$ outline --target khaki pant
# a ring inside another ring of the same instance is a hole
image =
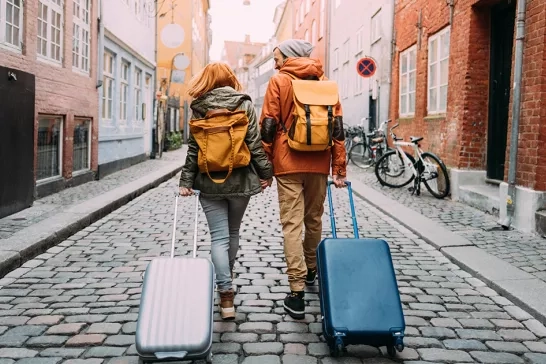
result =
[[[305,173],[300,173],[276,177],[277,182],[280,214],[284,238],[284,251],[287,264],[287,272],[291,291],[304,291],[307,269],[316,269],[316,249],[321,239],[322,229],[322,220],[327,184],[328,175]],[[305,225],[305,236],[302,241],[303,226]]]

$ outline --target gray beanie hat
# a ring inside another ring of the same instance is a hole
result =
[[[282,42],[277,46],[283,55],[287,57],[309,57],[314,48],[314,46],[309,42],[304,40],[298,39],[289,39]]]

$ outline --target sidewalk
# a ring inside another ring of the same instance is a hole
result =
[[[350,165],[348,175],[357,194],[435,247],[454,262],[462,266],[465,270],[487,282],[491,287],[519,304],[546,323],[546,239],[514,230],[509,231],[497,230],[497,218],[471,207],[448,199],[439,200],[431,196],[423,187],[421,196],[412,196],[407,188],[395,189],[380,186],[372,170],[366,171]]]
[[[73,234],[88,226],[94,222],[127,203],[133,199],[177,174],[183,165],[186,152],[186,145],[183,148],[163,154],[161,159],[151,159],[110,175],[101,180],[66,189],[60,192],[40,199],[34,202],[33,206],[10,216],[0,219],[0,277]]]

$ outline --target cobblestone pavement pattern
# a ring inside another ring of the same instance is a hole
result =
[[[378,349],[365,346],[349,346],[347,357],[337,360],[331,358],[321,335],[320,310],[316,286],[308,289],[306,319],[296,322],[283,313],[282,300],[289,288],[286,279],[275,189],[253,198],[243,222],[240,256],[236,268],[238,314],[234,322],[222,322],[215,312],[213,363],[274,364],[323,364],[340,363],[349,364],[496,363],[546,363],[546,328],[528,314],[453,264],[415,235],[361,200],[356,200],[361,236],[384,238],[390,243],[407,323],[406,348],[397,359],[390,359]],[[134,338],[143,272],[152,257],[169,254],[171,222],[177,178],[173,179],[141,196],[19,268],[0,280],[0,364],[43,364],[56,363],[77,364],[137,363]],[[193,198],[183,198],[180,207],[179,238],[184,243],[177,246],[177,254],[191,254]],[[346,190],[334,190],[340,237],[349,236],[351,231]],[[209,256],[210,245],[204,216],[200,213],[200,255]],[[328,217],[324,216],[326,233],[329,229]]]
[[[394,199],[405,206],[439,223],[451,231],[464,237],[479,247],[505,261],[529,273],[546,282],[546,239],[536,235],[526,234],[516,230],[505,231],[501,230],[496,230],[498,218],[462,203],[448,199],[440,200],[435,198],[422,186],[422,196],[412,196],[407,187],[396,189],[381,186],[373,172],[373,168],[368,171],[350,165],[349,172],[351,178],[359,180],[379,192]]]
[[[81,185],[66,189],[58,193],[44,197],[35,201],[32,207],[11,215],[4,218],[0,219],[0,239],[7,239],[15,233],[31,225],[39,222],[51,216],[60,212],[65,208],[75,203],[79,203],[100,195],[113,189],[129,183],[138,179],[151,172],[159,169],[169,162],[182,159],[183,154],[183,150],[179,149],[171,152],[163,153],[161,159],[147,160],[143,162],[109,175],[102,179],[97,181],[92,181]]]

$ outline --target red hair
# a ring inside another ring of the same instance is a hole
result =
[[[190,80],[188,87],[188,94],[195,99],[212,90],[221,87],[229,86],[238,91],[242,90],[242,87],[232,70],[226,63],[220,62],[211,62]]]

